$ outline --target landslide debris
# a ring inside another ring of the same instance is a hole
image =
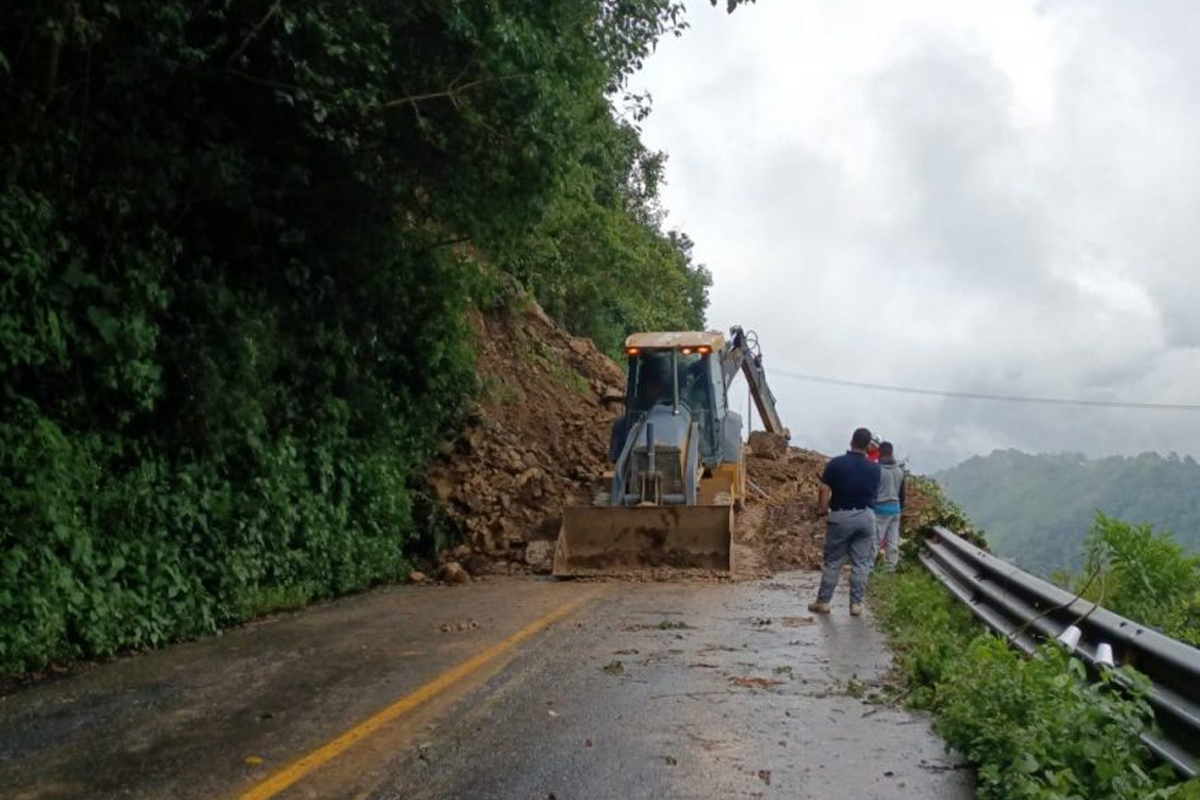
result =
[[[607,466],[610,427],[624,394],[624,372],[587,338],[574,337],[554,323],[533,300],[522,297],[517,307],[472,316],[479,345],[476,367],[482,389],[473,422],[431,468],[429,488],[444,510],[457,521],[465,535],[465,544],[447,556],[461,561],[471,573],[548,572],[563,510],[566,505],[589,504]]]
[[[817,496],[820,477],[828,458],[818,452],[788,446],[784,437],[755,431],[749,438],[747,457],[747,473],[750,484],[746,506],[738,515],[733,547],[734,572],[736,577],[760,577],[787,570],[816,569],[821,566],[825,532],[824,519],[817,514]]]
[[[586,338],[574,337],[551,320],[534,301],[523,297],[516,308],[473,315],[479,346],[476,367],[482,389],[471,424],[430,469],[429,491],[464,533],[464,544],[443,555],[438,577],[461,583],[470,575],[549,572],[564,507],[591,504],[607,470],[610,428],[624,394],[624,371]],[[738,515],[733,547],[734,577],[758,577],[784,570],[819,568],[825,527],[816,513],[817,484],[827,458],[818,453],[789,446],[784,438],[757,431],[751,435],[747,453],[747,471],[752,487],[745,508]],[[652,570],[639,577],[657,580],[671,575]]]

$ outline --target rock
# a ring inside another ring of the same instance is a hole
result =
[[[755,431],[750,434],[748,444],[753,454],[759,457],[776,460],[787,454],[788,446],[787,440],[783,435],[770,433],[763,431]]]
[[[600,395],[600,402],[606,406],[620,404],[624,403],[625,397],[624,391],[613,387],[606,387]]]
[[[524,561],[538,574],[547,574],[552,571],[555,546],[555,541],[533,541],[526,546]]]
[[[427,575],[423,572],[415,570],[410,573],[409,580],[413,583],[423,583],[427,581]]]
[[[492,522],[490,528],[494,541],[499,545],[503,545],[510,548],[524,541],[524,537],[522,533],[506,519],[502,518],[498,518]]]
[[[544,478],[543,472],[539,468],[533,467],[524,471],[517,479],[518,490],[521,500],[529,506],[539,505],[538,501],[544,494],[543,482]]]
[[[476,549],[485,552],[492,552],[497,549],[496,540],[493,536],[489,528],[482,528],[473,531],[472,540]],[[471,559],[477,556],[477,553],[465,557],[462,562],[467,568],[472,575],[481,574],[469,566]]]
[[[444,582],[452,584],[467,584],[471,582],[471,576],[461,564],[455,561],[449,561],[441,568],[440,577]]]
[[[458,446],[463,454],[469,454],[477,452],[480,448],[484,440],[485,432],[479,427],[474,427],[463,434],[458,441]]]
[[[462,565],[472,577],[476,577],[488,574],[492,572],[493,563],[491,559],[481,554],[472,554],[463,561]]]
[[[454,491],[454,482],[449,476],[441,475],[434,475],[429,478],[429,483],[440,503],[445,504],[450,498]]]

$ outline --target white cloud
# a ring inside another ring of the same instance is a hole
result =
[[[1007,394],[1200,403],[1200,161],[1194,153],[1200,130],[1200,7],[1183,1],[1052,0],[998,3],[988,0],[764,0],[728,16],[701,1],[690,4],[692,29],[682,39],[665,41],[637,81],[656,98],[644,138],[670,154],[665,200],[671,223],[689,232],[715,277],[710,323],[718,328],[740,323],[759,330],[769,368],[890,384]],[[854,426],[865,423],[889,435],[925,470],[998,446],[1035,450],[1080,449],[1091,454],[1168,450],[1197,453],[1197,436],[1180,442],[1179,430],[1196,430],[1200,414],[1049,407],[905,396],[777,379],[772,382],[786,420],[803,444],[835,452]]]

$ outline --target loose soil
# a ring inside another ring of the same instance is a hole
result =
[[[622,406],[624,371],[585,338],[574,337],[555,324],[532,300],[524,300],[524,308],[475,315],[472,321],[479,341],[477,370],[482,390],[472,423],[432,468],[428,486],[443,508],[462,528],[466,543],[443,557],[459,558],[471,573],[548,571],[564,506],[591,503],[594,486],[599,485],[607,465],[610,424]]]

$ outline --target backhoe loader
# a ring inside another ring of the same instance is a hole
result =
[[[554,557],[553,574],[560,576],[612,575],[645,568],[662,567],[730,572],[735,510],[745,502],[746,480],[741,416],[729,406],[729,386],[739,373],[744,374],[766,431],[787,436],[766,381],[756,336],[735,325],[727,338],[719,332],[664,332],[634,333],[624,343],[628,366],[624,413],[614,421],[609,456],[612,467],[610,484],[595,506],[565,508]]]

